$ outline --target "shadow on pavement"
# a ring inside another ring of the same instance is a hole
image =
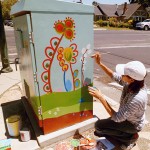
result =
[[[44,134],[41,128],[40,128],[36,119],[36,117],[35,113],[34,113],[32,108],[27,99],[25,98],[27,97],[22,97],[21,99],[24,107],[26,111],[28,117],[32,126],[36,136],[37,137],[41,136],[39,135],[44,135]]]
[[[21,129],[26,128],[28,128],[29,129],[31,134],[31,138],[32,140],[36,140],[36,138],[33,130],[27,115],[25,109],[21,100],[17,100],[15,101],[9,102],[1,104],[2,109],[3,113],[4,120],[5,124],[6,133],[4,134],[8,137],[6,138],[15,138],[20,140],[21,142],[20,136],[16,137],[11,137],[9,134],[6,123],[6,119],[11,116],[14,115],[19,115],[21,118]]]

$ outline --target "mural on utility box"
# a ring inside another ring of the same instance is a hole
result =
[[[47,93],[52,93],[53,91],[51,83],[51,67],[55,56],[57,59],[59,63],[59,65],[62,69],[63,75],[64,85],[66,92],[78,89],[79,87],[87,85],[89,83],[85,83],[84,77],[84,73],[86,61],[87,54],[90,54],[91,52],[90,48],[90,44],[87,45],[87,48],[83,48],[82,51],[82,57],[80,60],[82,65],[81,66],[81,71],[82,77],[80,82],[80,79],[78,77],[79,70],[77,69],[73,70],[72,65],[76,64],[79,51],[78,52],[77,44],[75,43],[71,44],[67,47],[59,47],[61,42],[63,38],[65,38],[71,42],[75,37],[75,24],[73,19],[69,17],[66,18],[66,19],[62,21],[58,20],[59,21],[55,22],[54,27],[55,31],[59,34],[61,34],[61,36],[60,38],[56,37],[53,37],[50,41],[50,46],[47,46],[45,49],[45,54],[47,58],[44,60],[42,65],[45,71],[43,72],[41,76],[44,83],[43,90]],[[68,79],[66,79],[66,74],[69,69],[71,71],[72,81],[71,81]]]
[[[44,52],[46,57],[42,64],[44,70],[41,76],[42,80],[44,84],[43,87],[44,95],[41,95],[42,106],[43,116],[43,125],[44,133],[48,133],[59,129],[88,119],[93,117],[93,101],[91,97],[88,92],[88,85],[92,85],[91,81],[91,77],[89,77],[87,82],[87,74],[85,80],[85,74],[84,74],[86,67],[86,60],[89,54],[91,54],[90,43],[86,47],[79,51],[77,44],[71,42],[76,38],[75,27],[75,23],[73,19],[68,16],[64,21],[59,20],[54,23],[54,29],[59,36],[50,38],[50,45],[46,47]],[[52,77],[56,73],[60,75],[59,76],[59,80],[62,84],[61,85],[61,89],[59,91],[54,88],[60,85],[53,85],[54,83]],[[64,41],[63,39],[67,40],[68,46],[62,47]],[[59,73],[57,69],[56,72],[52,71],[52,65],[59,69]],[[64,81],[60,81],[60,79],[63,80]]]

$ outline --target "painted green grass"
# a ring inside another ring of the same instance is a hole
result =
[[[70,113],[83,111],[86,110],[92,110],[93,108],[93,106],[91,102],[93,102],[93,100],[92,96],[89,95],[88,90],[88,85],[77,90],[69,92],[54,92],[50,94],[46,94],[42,96],[41,95],[42,110],[43,114],[43,118],[56,117],[58,114],[59,111],[59,115],[59,116]],[[57,111],[53,111],[55,110],[59,110]]]
[[[82,111],[93,110],[93,103],[91,102],[85,102],[83,103],[74,105],[65,107],[57,107],[48,111],[44,112],[43,115],[43,119],[54,118],[55,118],[71,113],[81,112]]]

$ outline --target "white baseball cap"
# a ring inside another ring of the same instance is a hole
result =
[[[132,61],[130,62],[126,63],[128,64],[118,64],[116,67],[116,72],[121,75],[127,75],[134,79],[138,81],[140,81],[144,80],[144,79],[146,75],[146,69],[144,65],[144,64],[139,61]]]

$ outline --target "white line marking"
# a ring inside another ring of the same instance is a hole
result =
[[[100,28],[95,28],[92,30],[106,30],[108,29]]]
[[[19,55],[16,53],[12,53],[7,55],[10,55],[8,56]]]
[[[150,68],[146,68],[147,72],[149,73],[150,72]]]
[[[101,55],[105,54],[109,54],[111,52],[105,52],[101,53]]]
[[[150,47],[150,45],[140,45],[142,46],[138,45],[136,46],[120,46],[106,47],[98,47],[93,49],[97,50],[102,49],[107,49],[120,48],[130,48],[143,47]]]

